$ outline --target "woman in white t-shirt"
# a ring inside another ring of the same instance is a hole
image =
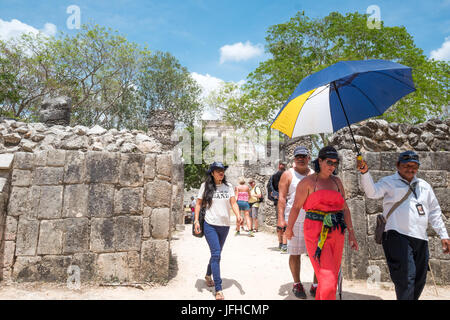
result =
[[[205,237],[211,252],[211,257],[207,269],[205,278],[207,286],[215,286],[217,300],[224,300],[222,289],[222,280],[220,276],[220,264],[221,254],[230,226],[230,210],[231,208],[236,216],[236,221],[241,222],[241,219],[233,187],[226,180],[224,172],[229,167],[224,165],[220,162],[215,162],[210,165],[205,182],[201,186],[198,195],[195,210],[195,217],[194,221],[196,233],[200,233],[199,213],[202,206],[206,208],[205,215],[205,221],[203,227]]]

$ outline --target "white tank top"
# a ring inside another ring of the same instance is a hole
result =
[[[290,168],[289,170],[292,176],[292,180],[289,186],[287,195],[286,199],[286,203],[285,212],[284,211],[286,221],[294,202],[296,190],[298,184],[302,179],[306,177],[307,176],[302,175],[295,170],[294,168]],[[300,212],[299,218],[301,216],[303,216],[304,218],[305,213],[303,209],[303,207]],[[315,172],[311,169],[310,168],[310,173],[314,173]]]

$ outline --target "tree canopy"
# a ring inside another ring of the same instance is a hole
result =
[[[228,121],[239,127],[254,127],[260,125],[268,126],[288,98],[302,79],[311,74],[343,60],[386,59],[411,67],[414,82],[417,90],[400,100],[381,117],[391,122],[420,123],[431,117],[439,117],[449,103],[449,62],[429,60],[415,44],[413,38],[403,26],[388,27],[381,23],[380,29],[368,29],[367,24],[368,14],[352,13],[342,14],[333,12],[323,18],[312,19],[306,16],[304,12],[299,12],[288,21],[269,27],[267,32],[265,49],[271,56],[248,75],[246,84],[239,88],[230,84],[224,87],[214,98],[217,103],[230,112],[224,112]]]
[[[40,34],[26,34],[17,39],[6,41],[0,41],[0,68],[2,77],[7,79],[0,88],[0,95],[3,112],[25,120],[36,119],[39,107],[45,97],[64,95],[72,100],[72,124],[91,126],[98,124],[108,128],[116,128],[143,129],[147,127],[147,120],[151,110],[160,109],[171,111],[177,121],[189,124],[200,114],[202,109],[199,100],[199,89],[187,70],[171,54],[157,51],[153,53],[147,48],[128,41],[125,37],[112,30],[96,25],[83,25],[80,31],[74,35],[62,34],[58,37],[45,37]]]

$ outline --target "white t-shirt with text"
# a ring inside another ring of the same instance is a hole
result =
[[[211,207],[206,209],[205,220],[208,224],[218,226],[230,226],[230,211],[231,209],[230,198],[235,196],[233,188],[231,184],[221,184],[216,186],[216,190],[214,193],[212,202]],[[205,187],[205,183],[202,183],[198,194],[198,198],[203,200],[203,195]]]

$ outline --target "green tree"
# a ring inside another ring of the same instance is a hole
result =
[[[241,96],[237,101],[225,90],[218,99],[235,114],[228,117],[229,121],[240,126],[252,127],[261,123],[269,125],[279,110],[302,79],[311,74],[343,60],[382,59],[394,61],[412,68],[413,78],[417,91],[403,98],[387,111],[382,117],[389,121],[416,123],[426,120],[426,118],[440,116],[443,108],[449,104],[448,85],[449,63],[427,59],[422,50],[415,45],[412,37],[403,26],[388,27],[381,24],[381,29],[368,29],[367,24],[368,15],[357,13],[348,13],[343,15],[334,11],[324,18],[312,19],[306,16],[303,12],[299,12],[287,22],[269,27],[266,38],[266,51],[272,57],[261,63],[253,72],[248,75],[246,84],[240,88]]]
[[[192,77],[187,69],[181,65],[175,57],[167,52],[158,51],[146,58],[142,64],[142,71],[138,78],[139,91],[143,99],[147,112],[161,109],[169,111],[173,114],[176,121],[181,122],[187,125],[192,125],[194,120],[200,116],[203,108],[199,98],[201,90],[197,83]]]
[[[185,160],[186,164],[184,164],[184,189],[188,191],[192,189],[196,189],[200,188],[201,184],[205,178],[205,174],[209,167],[209,165],[204,161],[204,157],[202,156],[202,163],[194,163],[193,159],[190,159],[190,162]],[[201,149],[202,155],[210,143],[206,140],[204,136],[204,129],[202,126],[202,144]],[[194,140],[194,126],[190,126],[185,128],[186,132],[188,132],[190,136],[190,141],[193,142]],[[191,142],[191,155],[198,150],[194,150],[194,146]],[[186,159],[186,153],[182,156]]]

